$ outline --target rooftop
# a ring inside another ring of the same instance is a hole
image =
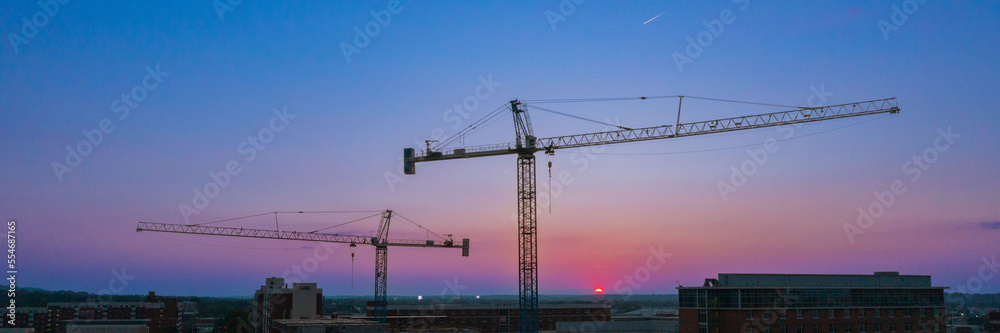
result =
[[[385,324],[381,324],[373,321],[367,320],[347,318],[338,318],[334,319],[328,318],[316,318],[312,319],[279,319],[273,320],[278,324],[289,327],[298,326],[358,326],[387,325]]]
[[[707,279],[702,287],[743,288],[766,287],[800,287],[823,288],[841,288],[845,287],[856,288],[933,288],[931,284],[931,277],[927,275],[901,275],[897,272],[876,272],[871,275],[854,274],[850,275],[842,274],[753,274],[731,273],[719,274],[718,279]]]

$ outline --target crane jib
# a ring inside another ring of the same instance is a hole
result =
[[[680,123],[680,103],[678,103],[678,119],[674,124],[635,129],[627,128],[620,130],[537,139],[531,130],[531,124],[522,102],[516,100],[510,101],[510,109],[514,116],[516,139],[514,143],[435,150],[428,146],[426,151],[419,153],[411,148],[404,149],[404,174],[415,174],[415,162],[517,154],[518,232],[518,261],[519,273],[518,332],[539,332],[537,236],[537,223],[535,171],[535,151],[544,150],[549,153],[556,149],[612,144],[681,137],[810,122],[884,113],[896,114],[900,111],[895,98],[877,100],[813,108],[801,108],[795,110],[687,123]]]
[[[236,237],[293,240],[372,245],[376,247],[380,245],[398,247],[424,247],[457,248],[463,249],[463,256],[468,256],[469,239],[464,239],[460,246],[449,240],[444,241],[397,239],[387,239],[385,243],[378,244],[377,238],[369,236],[343,235],[339,234],[301,232],[293,231],[283,231],[260,229],[223,227],[188,225],[145,222],[140,222],[137,227],[137,231],[147,231],[192,234]]]
[[[868,101],[786,111],[668,125],[571,135],[547,138],[533,139],[526,148],[521,142],[495,144],[436,150],[429,149],[419,152],[412,148],[404,148],[404,174],[415,174],[415,163],[418,162],[518,154],[526,150],[533,152],[544,150],[562,149],[673,138],[761,128],[885,113],[894,114],[900,111],[895,98]]]

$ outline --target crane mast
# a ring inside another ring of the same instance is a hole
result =
[[[886,113],[895,114],[900,111],[895,97],[860,102],[818,107],[804,107],[793,110],[685,123],[680,122],[680,102],[678,106],[678,119],[673,125],[667,125],[570,135],[538,139],[534,135],[524,103],[512,99],[509,108],[513,115],[515,131],[515,142],[509,143],[434,150],[429,146],[423,153],[411,148],[404,149],[404,173],[410,175],[415,174],[415,164],[419,162],[517,154],[518,239],[519,249],[519,332],[538,332],[538,317],[537,226],[535,161],[534,152],[543,151],[552,155],[556,149],[562,149],[666,139],[753,129]]]
[[[203,235],[268,239],[274,239],[321,242],[356,244],[365,244],[376,247],[375,264],[375,286],[374,315],[376,322],[386,323],[387,305],[387,247],[461,248],[463,257],[469,257],[469,239],[465,237],[460,245],[456,245],[451,237],[442,241],[426,240],[388,239],[389,225],[393,214],[393,210],[387,210],[381,213],[381,218],[378,230],[375,236],[367,236],[347,235],[313,232],[283,231],[276,230],[175,224],[147,222],[138,222],[136,232],[146,231]]]

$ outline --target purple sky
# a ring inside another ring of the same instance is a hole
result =
[[[934,284],[964,291],[1000,292],[994,257],[1000,256],[1000,152],[997,134],[1000,79],[1000,4],[990,1],[956,4],[930,2],[913,9],[898,1],[774,4],[740,1],[620,2],[433,3],[399,2],[292,4],[248,1],[220,13],[209,3],[68,2],[57,7],[30,2],[0,5],[5,44],[0,49],[0,218],[16,219],[19,286],[111,293],[187,295],[248,295],[272,275],[319,283],[326,295],[367,295],[373,292],[373,248],[357,247],[352,289],[350,250],[345,244],[329,249],[310,243],[135,232],[136,222],[188,223],[180,209],[235,160],[237,170],[214,197],[187,220],[196,223],[279,210],[393,210],[438,232],[473,239],[470,258],[454,250],[392,248],[389,257],[389,294],[436,295],[457,283],[463,295],[517,294],[514,156],[418,164],[415,176],[401,176],[402,148],[420,148],[425,139],[453,134],[512,99],[688,95],[804,106],[897,97],[902,113],[682,139],[560,151],[553,158],[538,154],[540,293],[548,294],[604,292],[668,293],[727,272],[865,274],[880,270],[932,276]],[[559,111],[635,128],[673,123],[677,99],[642,101],[545,105]],[[683,122],[785,109],[684,99]],[[531,116],[538,137],[599,131],[605,126],[536,111]],[[508,116],[463,140],[468,145],[508,142],[514,138]],[[283,219],[284,229],[311,230],[365,216],[347,214]],[[397,238],[425,239],[425,232],[396,220],[390,233]],[[329,232],[372,234],[378,222],[370,220]],[[781,140],[762,163],[753,160],[768,139]],[[267,218],[219,225],[266,228],[274,226]],[[744,183],[732,172],[753,163]],[[736,192],[720,194],[719,184],[735,185]],[[555,177],[549,195],[547,161]],[[867,222],[858,208],[878,215]]]

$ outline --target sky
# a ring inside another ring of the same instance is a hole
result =
[[[742,1],[386,1],[297,3],[222,0],[166,2],[3,2],[0,17],[0,218],[15,221],[17,286],[121,294],[248,296],[271,276],[318,283],[326,295],[370,295],[374,288],[374,248],[290,241],[136,232],[138,221],[191,224],[275,211],[394,211],[438,233],[472,239],[469,258],[452,249],[390,248],[388,282],[390,296],[517,294],[515,156],[419,163],[416,175],[402,175],[402,151],[456,133],[511,100],[684,95],[795,106],[831,105],[895,97],[901,113],[685,138],[557,151],[553,157],[537,153],[539,289],[542,294],[585,294],[600,286],[607,293],[666,294],[724,273],[863,274],[883,271],[932,276],[933,285],[965,292],[1000,293],[1000,167],[998,136],[1000,93],[1000,4],[992,0],[956,3],[900,1],[772,2]],[[672,124],[677,118],[677,98],[544,105],[548,108],[601,122],[637,127]],[[780,111],[790,108],[684,99],[681,122]],[[606,125],[529,110],[537,137],[605,131]],[[369,215],[370,213],[280,215],[280,229],[309,231]],[[458,141],[454,146],[511,142],[515,136],[508,116]],[[392,238],[423,239],[434,236],[396,218],[389,231]],[[379,221],[369,219],[326,231],[372,236]],[[273,229],[273,216],[212,225]]]

